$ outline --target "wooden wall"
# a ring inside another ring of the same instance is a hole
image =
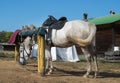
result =
[[[15,45],[3,45],[4,48],[2,49],[5,51],[14,51],[15,49]]]
[[[108,27],[103,27],[105,28],[98,28],[96,35],[96,48],[98,53],[104,53],[106,51],[111,49],[112,47],[112,41],[113,43],[112,38],[112,28]]]
[[[111,26],[113,25],[111,24],[108,25],[103,25],[97,26],[96,41],[96,43],[97,53],[104,54],[104,52],[109,51],[107,50],[112,50],[113,43],[115,46],[120,46],[120,25]],[[81,50],[79,46],[76,46],[78,54],[81,54]],[[114,30],[114,35],[113,34],[113,28]],[[113,39],[113,35],[114,37]]]
[[[115,29],[115,44],[116,46],[120,46],[120,24],[116,25],[114,31]]]

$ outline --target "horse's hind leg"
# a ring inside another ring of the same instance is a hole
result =
[[[87,61],[87,71],[85,75],[83,76],[85,77],[89,77],[90,71],[91,73],[91,67],[92,69],[91,64],[91,55],[89,51],[88,47],[83,47],[82,49],[81,47],[83,54],[84,54]]]
[[[90,53],[92,54],[91,57],[92,58],[94,62],[95,72],[95,77],[97,77],[98,72],[98,68],[97,59],[96,50],[93,45],[93,44],[89,46]]]
[[[96,54],[95,53],[94,58],[95,70],[95,79],[97,77],[98,73],[98,69],[97,58]]]

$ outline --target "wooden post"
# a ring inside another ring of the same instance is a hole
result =
[[[45,75],[45,47],[44,40],[44,36],[38,35],[38,73],[42,74],[40,75]]]
[[[19,45],[15,45],[15,61],[17,61],[19,54]]]

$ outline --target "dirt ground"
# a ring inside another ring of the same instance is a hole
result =
[[[92,77],[93,73],[92,72],[90,78],[83,78],[82,76],[85,72],[86,62],[84,61],[74,63],[66,62],[54,62],[55,70],[53,74],[48,76],[48,75],[43,77],[38,74],[37,71],[37,61],[32,61],[33,63],[30,62],[25,66],[20,65],[18,62],[15,62],[13,57],[6,57],[2,55],[0,55],[0,83],[120,83],[120,63],[112,63],[101,61],[98,62],[99,66],[99,76],[98,78],[94,78]]]

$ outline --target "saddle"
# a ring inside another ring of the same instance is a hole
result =
[[[63,27],[67,21],[67,18],[65,17],[61,17],[59,20],[51,25],[50,28],[58,30],[63,28]]]
[[[52,28],[53,29],[59,30],[62,29],[67,21],[67,18],[66,17],[62,17],[58,19],[58,21],[50,25],[48,29],[47,42],[47,44],[51,45],[52,44],[52,40],[51,38],[52,34],[51,36],[52,32]]]

